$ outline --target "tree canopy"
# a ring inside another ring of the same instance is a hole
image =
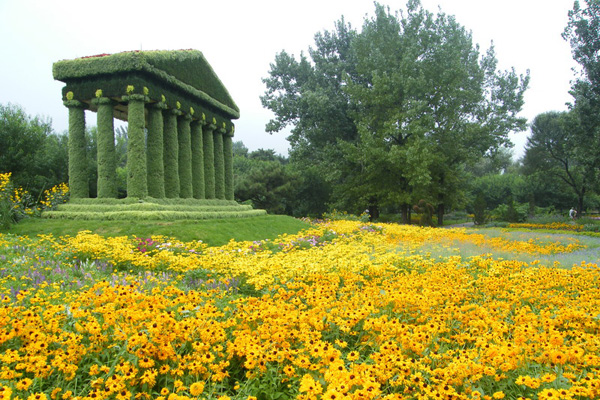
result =
[[[524,129],[526,121],[518,116],[529,78],[514,71],[498,71],[493,47],[482,54],[472,41],[471,34],[452,17],[441,12],[434,14],[424,9],[418,0],[410,0],[404,13],[393,13],[381,4],[375,4],[375,15],[365,20],[361,31],[355,30],[342,19],[336,23],[334,31],[315,34],[315,47],[309,49],[309,58],[301,53],[299,60],[284,51],[277,55],[265,83],[267,88],[262,99],[264,106],[275,112],[275,118],[266,125],[269,132],[278,132],[288,125],[292,126],[290,139],[292,160],[308,166],[318,164],[324,177],[333,185],[335,201],[345,208],[377,210],[379,206],[396,204],[406,210],[422,198],[437,206],[440,224],[446,206],[459,203],[464,185],[464,168],[503,146],[511,146],[507,133]]]

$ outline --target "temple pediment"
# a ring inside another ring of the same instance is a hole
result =
[[[126,120],[127,116],[126,101],[122,101],[122,97],[133,94],[147,95],[149,103],[164,102],[168,108],[179,109],[184,113],[192,113],[198,119],[203,113],[208,122],[215,118],[219,127],[223,122],[231,126],[230,120],[240,118],[239,109],[227,90],[201,52],[197,50],[177,50],[175,51],[132,51],[113,54],[103,54],[56,62],[53,66],[53,78],[64,82],[63,95],[64,100],[74,99],[83,102],[92,110],[96,110],[93,100],[98,97],[107,97],[116,101],[115,117]]]

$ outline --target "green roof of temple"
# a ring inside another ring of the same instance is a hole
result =
[[[200,51],[191,50],[161,51],[136,51],[99,55],[59,61],[53,64],[53,77],[66,83],[63,96],[69,91],[73,92],[75,99],[87,102],[95,96],[96,90],[102,90],[103,96],[118,98],[127,94],[138,93],[146,95],[153,101],[161,101],[162,96],[166,97],[167,104],[172,107],[184,105],[188,108],[195,107],[228,119],[239,119],[239,109],[224,86]]]

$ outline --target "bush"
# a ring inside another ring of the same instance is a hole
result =
[[[0,228],[5,229],[9,227],[13,223],[15,223],[29,215],[33,215],[34,210],[31,206],[33,202],[29,193],[23,189],[14,187],[10,179],[11,173],[6,173],[0,174]]]
[[[492,219],[496,221],[517,222],[523,222],[527,220],[528,214],[528,204],[523,204],[515,203],[511,201],[509,204],[503,204],[494,209],[491,213]]]

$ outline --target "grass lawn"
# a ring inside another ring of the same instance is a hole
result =
[[[56,236],[68,235],[75,236],[79,231],[88,230],[103,236],[127,236],[148,237],[152,235],[163,235],[185,241],[201,240],[211,246],[217,246],[225,244],[233,238],[237,241],[271,239],[285,233],[294,234],[309,227],[308,223],[292,217],[279,215],[269,215],[247,218],[218,219],[204,220],[152,221],[124,221],[74,220],[28,219],[10,227],[5,233],[34,237],[39,234],[52,234]]]

